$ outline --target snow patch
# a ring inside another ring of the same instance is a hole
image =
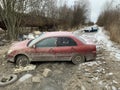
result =
[[[95,61],[93,62],[89,62],[83,63],[79,65],[80,67],[86,65],[84,66],[88,66],[92,67],[94,65],[98,65],[103,64],[99,61]]]
[[[95,35],[95,37],[97,41],[96,45],[97,45],[99,49],[99,47],[104,49],[105,49],[105,50],[110,52],[110,55],[114,56],[118,62],[119,60],[120,62],[120,50],[116,45],[115,43],[110,40],[110,37],[105,33],[107,33],[104,29],[100,27],[98,31]]]
[[[22,82],[30,78],[31,77],[33,76],[30,74],[25,74],[25,75],[21,77],[21,78],[17,81]]]

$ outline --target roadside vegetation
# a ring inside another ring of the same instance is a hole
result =
[[[102,11],[98,19],[97,24],[100,26],[104,26],[105,30],[109,31],[110,37],[110,39],[118,43],[120,43],[120,4],[117,3],[117,6],[115,3],[117,2],[114,2],[114,0],[110,1],[112,2],[107,2],[105,5],[103,13]]]
[[[43,26],[44,27],[49,26],[49,27],[51,26],[55,28],[54,30],[58,30],[58,28],[62,28],[65,30],[67,30],[69,28],[73,28],[78,27],[85,24],[89,17],[89,13],[88,4],[87,2],[83,0],[79,1],[79,0],[74,3],[74,5],[70,6],[68,6],[67,2],[65,2],[57,0],[1,0],[0,3],[0,21],[3,21],[7,34],[8,35],[6,35],[8,39],[13,40],[17,39],[23,27],[39,27],[39,28]],[[46,23],[47,21],[47,25]],[[64,3],[61,3],[62,2]],[[47,26],[44,26],[45,25]]]

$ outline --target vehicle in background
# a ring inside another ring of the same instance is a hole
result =
[[[79,64],[83,62],[91,60],[95,60],[96,56],[96,45],[95,45],[92,43],[88,42],[79,36],[74,34],[71,32],[46,32],[48,33],[43,33],[43,34],[36,38],[31,40],[27,40],[16,43],[13,44],[10,48],[6,56],[7,61],[8,60],[16,63],[16,65],[21,66],[25,66],[31,62],[32,61],[71,61],[75,64]]]
[[[84,29],[84,32],[97,32],[98,31],[98,27],[96,26],[92,26],[94,27],[91,27]]]

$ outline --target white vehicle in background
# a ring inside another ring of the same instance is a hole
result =
[[[97,26],[94,26],[86,28],[85,27],[84,32],[97,32],[98,31],[98,27]]]

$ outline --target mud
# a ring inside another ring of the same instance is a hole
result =
[[[23,82],[19,82],[19,80],[12,84],[4,87],[0,87],[0,90],[120,90],[120,68],[120,61],[115,59],[118,59],[113,56],[113,54],[111,57],[111,52],[106,50],[104,47],[106,47],[100,42],[96,41],[97,47],[97,57],[95,61],[86,62],[79,65],[75,65],[71,63],[73,62],[36,62],[31,64],[36,65],[36,69],[34,70],[21,72],[17,74],[19,78],[20,78],[26,74],[31,74],[32,76]],[[4,53],[8,50],[9,46],[9,44],[0,47],[0,77],[4,75],[13,73],[14,71],[15,65],[12,63],[10,63],[5,60],[4,59]],[[52,72],[52,74],[47,77],[45,77],[44,78],[43,73],[46,68],[50,69]],[[89,35],[92,37],[97,33],[93,33]],[[117,44],[116,48],[118,46]],[[35,80],[38,79],[40,80]]]

